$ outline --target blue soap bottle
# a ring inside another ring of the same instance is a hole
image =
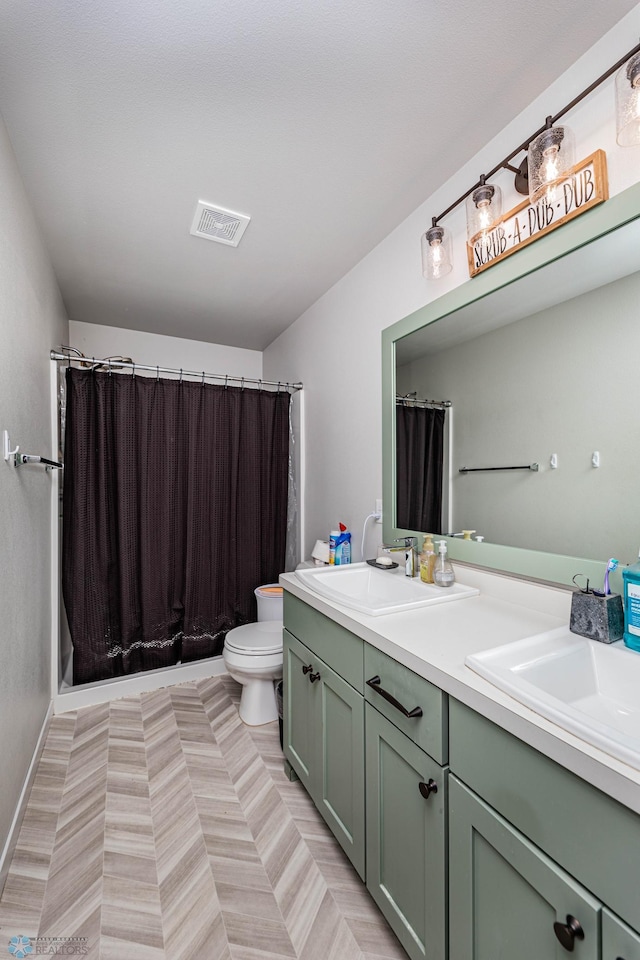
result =
[[[640,554],[637,562],[623,569],[622,573],[624,589],[624,613],[625,621],[624,644],[632,649],[640,653]]]

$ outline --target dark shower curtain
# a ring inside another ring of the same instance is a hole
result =
[[[396,403],[397,524],[400,528],[441,534],[442,516],[443,460],[445,411],[441,409]]]
[[[63,595],[73,643],[74,685],[221,654],[226,631],[256,619],[254,587],[275,580],[284,568],[288,488],[289,394],[158,378],[67,369],[67,409],[63,509]]]

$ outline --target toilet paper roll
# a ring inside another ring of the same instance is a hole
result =
[[[317,540],[311,554],[313,559],[327,564],[329,563],[329,541]]]

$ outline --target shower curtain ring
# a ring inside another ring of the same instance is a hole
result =
[[[244,377],[242,377],[241,380],[241,390],[244,391]]]
[[[205,371],[203,371],[202,374],[202,381],[201,386],[204,387],[205,383]]]
[[[135,362],[132,362],[132,378],[135,378]]]
[[[180,381],[182,384],[183,376],[183,370],[184,369],[180,368]]]
[[[108,376],[111,377],[112,373],[112,363],[111,358],[108,358]]]
[[[157,366],[157,375],[156,380],[158,383],[159,379],[159,366]]]

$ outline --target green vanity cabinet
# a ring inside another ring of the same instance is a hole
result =
[[[364,880],[365,872],[364,743],[364,701],[361,693],[357,691],[302,642],[285,629],[284,634],[284,754],[359,874]]]
[[[561,960],[569,951],[582,960],[600,960],[599,901],[452,775],[449,782],[450,876],[450,956],[456,960],[494,960],[505,957],[520,960]]]
[[[579,960],[640,960],[640,816],[606,794],[295,597],[285,593],[284,668],[284,753],[412,960],[561,960],[569,951]]]
[[[366,797],[367,887],[412,960],[443,960],[446,956],[446,850],[447,768],[443,768],[368,703],[365,708],[366,746]]]
[[[604,908],[602,915],[602,960],[640,960],[640,935],[635,933],[620,920]]]

